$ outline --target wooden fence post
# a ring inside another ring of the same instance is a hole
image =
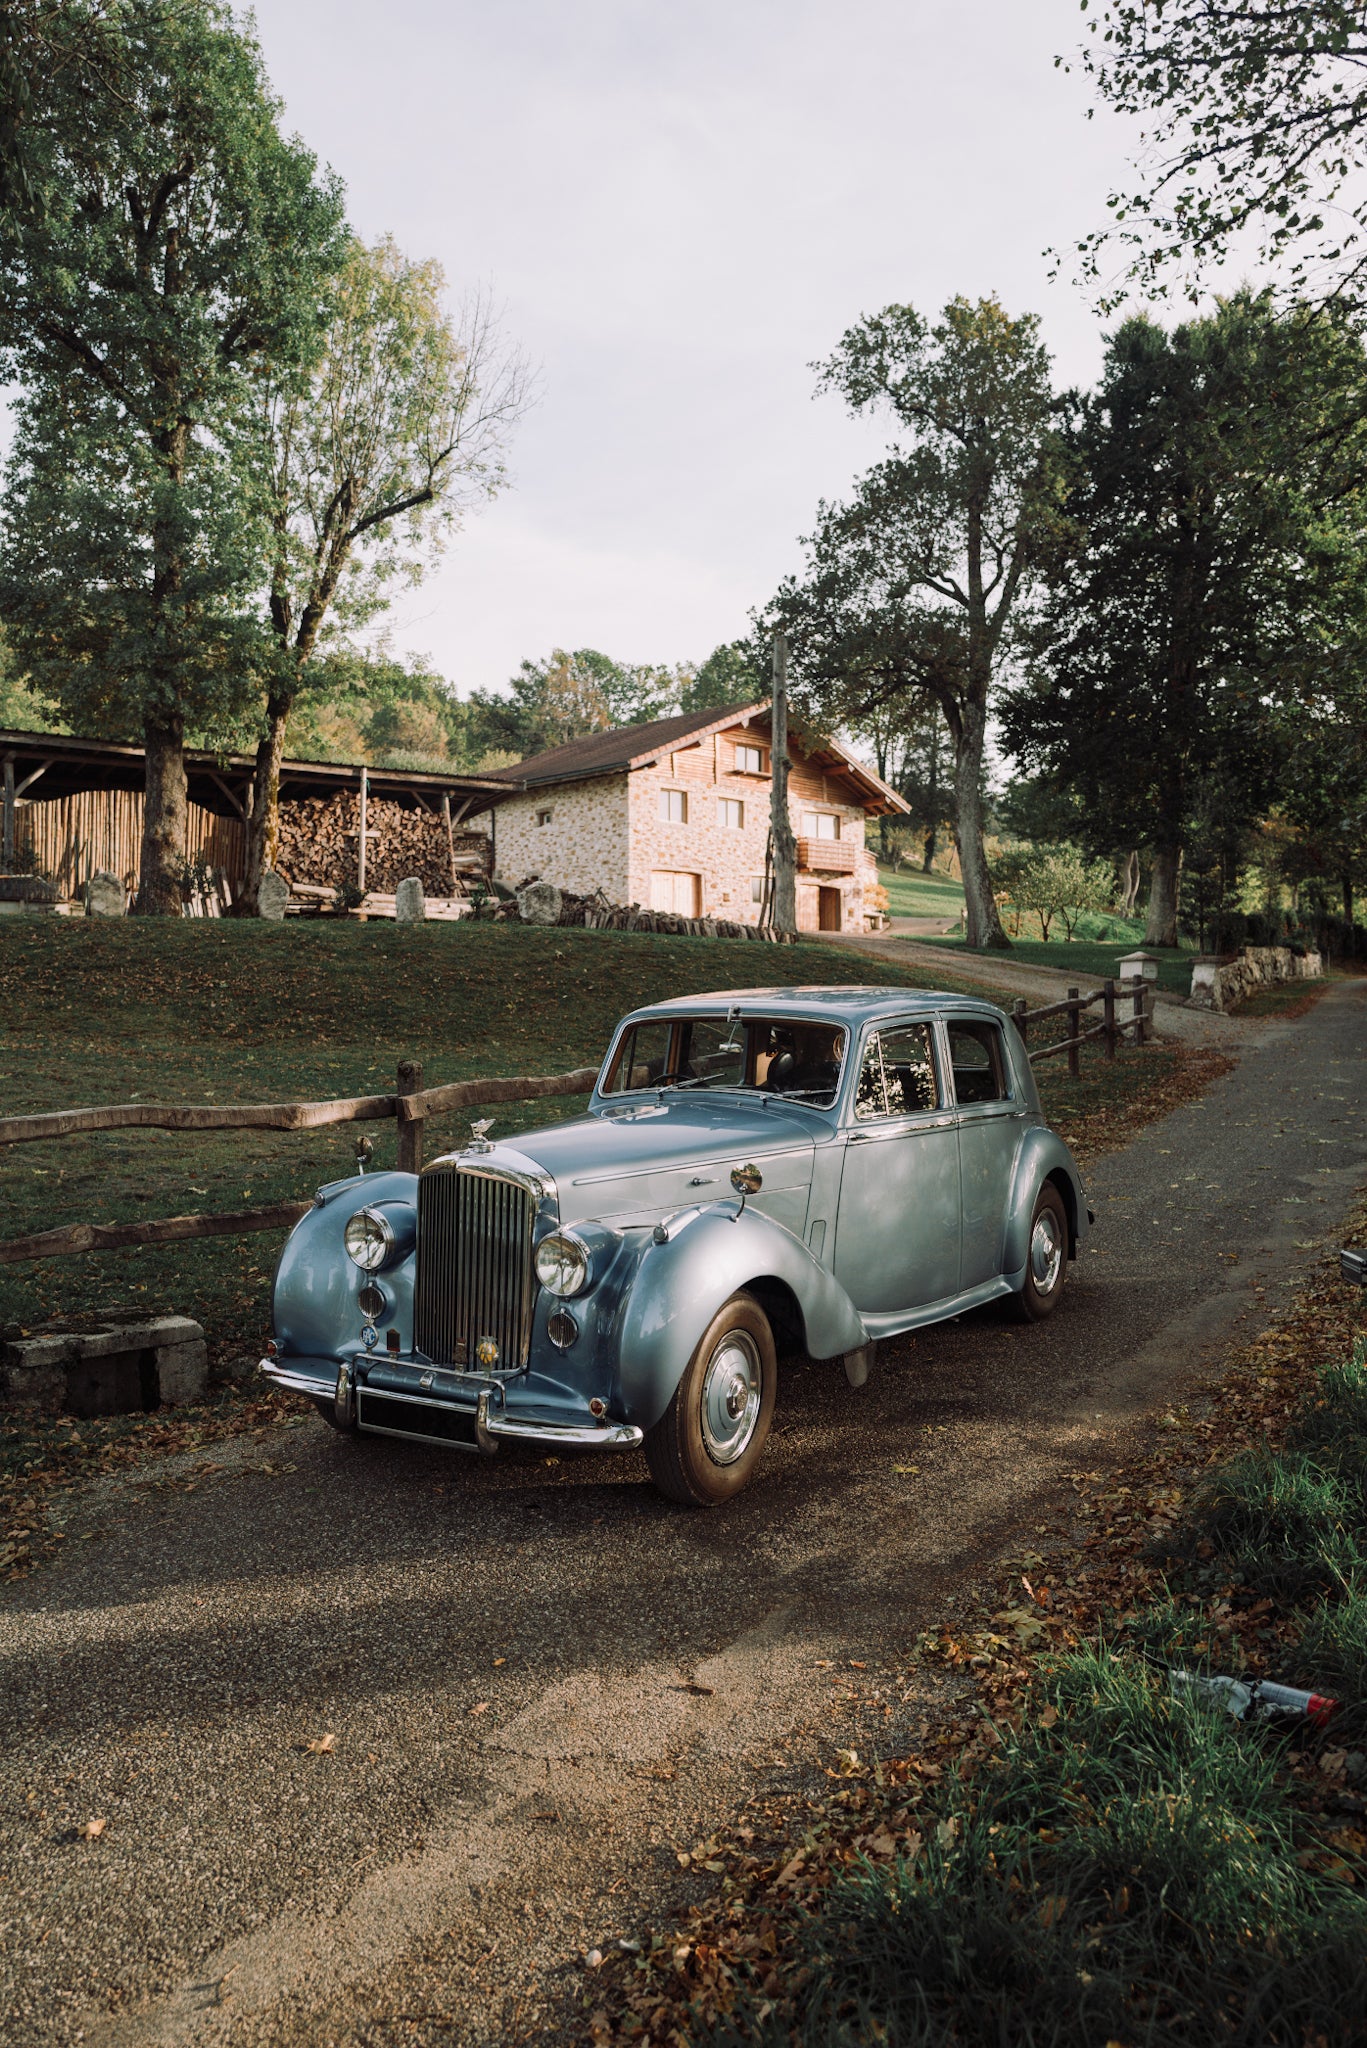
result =
[[[1013,1006],[1013,1020],[1021,1040],[1023,1044],[1027,1042],[1028,1036],[1027,1010],[1028,1006],[1025,997],[1018,997]]]
[[[424,1118],[416,1118],[408,1122],[399,1118],[397,1123],[398,1137],[397,1168],[401,1171],[418,1174],[422,1167]],[[422,1064],[405,1060],[400,1062],[397,1069],[397,1094],[401,1097],[422,1093],[423,1073]]]
[[[460,888],[455,857],[453,825],[449,792],[443,794],[442,805],[442,812],[448,849],[451,893],[453,897],[460,893]]]
[[[363,765],[360,772],[360,781],[358,815],[358,848],[356,885],[365,896],[367,885],[368,790],[368,770]]]
[[[1115,1061],[1117,1036],[1116,1025],[1115,984],[1113,979],[1107,979],[1103,985],[1104,1058],[1108,1061]]]
[[[1067,1012],[1068,1038],[1076,1042],[1081,1028],[1081,1009],[1078,1000],[1081,991],[1075,986],[1068,989],[1069,1006]],[[1080,1046],[1073,1041],[1068,1048],[1068,1070],[1071,1078],[1080,1075]]]

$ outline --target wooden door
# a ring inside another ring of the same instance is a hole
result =
[[[841,891],[837,888],[823,886],[819,890],[819,917],[818,930],[839,932],[842,928]]]
[[[700,875],[691,872],[658,870],[651,873],[651,909],[691,918],[700,917]]]

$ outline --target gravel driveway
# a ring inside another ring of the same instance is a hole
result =
[[[727,1510],[693,1515],[656,1499],[641,1462],[502,1457],[489,1466],[398,1443],[342,1441],[314,1419],[212,1451],[218,1471],[171,1461],[80,1497],[60,1563],[5,1589],[0,1614],[3,1689],[0,2040],[15,2044],[467,2043],[516,2040],[568,2015],[590,1979],[581,1960],[699,1882],[678,1858],[744,1805],[798,1785],[840,1745],[891,1749],[913,1738],[926,1701],[902,1678],[914,1638],[1001,1549],[1032,1541],[1062,1473],[1097,1461],[1150,1410],[1211,1372],[1230,1337],[1253,1330],[1367,1177],[1366,982],[1336,985],[1304,1019],[1259,1026],[1236,1071],[1093,1171],[1096,1238],[1051,1323],[1022,1329],[995,1309],[884,1347],[867,1388],[851,1394],[838,1366],[794,1365],[759,1482]]]

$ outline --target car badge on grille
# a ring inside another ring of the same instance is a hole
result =
[[[499,1345],[492,1336],[482,1336],[476,1346],[476,1359],[481,1368],[488,1372],[499,1363]]]
[[[494,1119],[484,1119],[471,1122],[472,1139],[466,1150],[478,1153],[487,1153],[495,1149],[488,1140],[486,1134],[492,1127]]]

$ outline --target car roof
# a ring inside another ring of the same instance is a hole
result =
[[[946,1005],[979,1010],[998,1016],[1002,1013],[985,998],[911,987],[810,985],[711,991],[652,1004],[629,1013],[628,1022],[658,1016],[714,1013],[719,1007],[737,1007],[742,1015],[777,1011],[812,1018],[833,1018],[852,1024],[878,1017],[939,1010]]]

